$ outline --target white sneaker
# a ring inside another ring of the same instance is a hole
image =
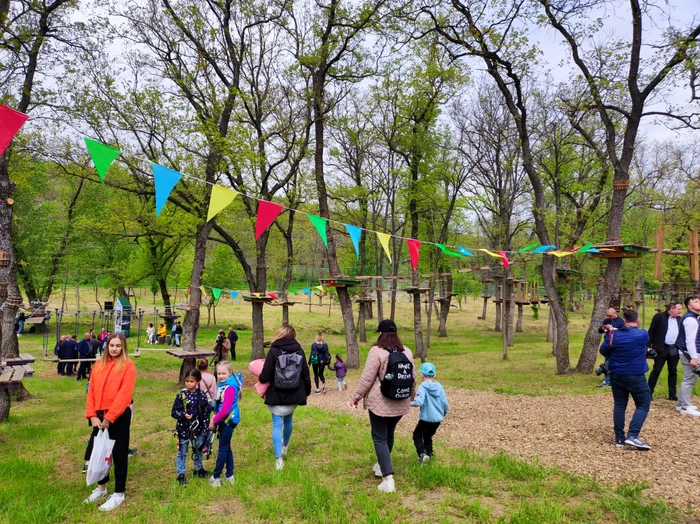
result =
[[[378,490],[387,493],[391,493],[395,492],[395,484],[393,475],[389,475],[383,479],[379,486],[378,485]]]
[[[99,506],[99,510],[104,511],[110,511],[115,509],[124,503],[125,498],[123,493],[118,493],[114,492],[105,503]]]
[[[283,445],[282,448],[282,455],[285,456],[287,455],[288,449],[288,445]]]
[[[209,478],[209,484],[213,487],[221,487],[221,480],[213,477],[213,476]]]
[[[107,497],[107,488],[101,488],[98,486],[91,493],[88,498],[84,499],[83,504],[89,504],[97,502],[103,498]]]
[[[675,408],[678,413],[682,412],[683,410],[682,406],[678,405],[677,404],[676,408]],[[688,407],[697,409],[698,407],[695,405],[689,405]]]
[[[235,479],[234,475],[229,476],[231,477],[225,477],[224,482],[229,482],[227,483],[233,484],[235,483]]]
[[[379,463],[375,463],[374,467],[373,465],[373,470],[375,477],[380,478],[383,476],[381,470]]]
[[[687,415],[693,417],[700,417],[700,411],[696,407],[691,405],[686,408],[681,410],[680,413],[684,415]]]
[[[276,459],[275,464],[275,469],[278,470],[282,470],[284,467],[284,460],[280,457]]]

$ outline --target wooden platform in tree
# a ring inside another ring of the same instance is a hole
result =
[[[0,366],[0,389],[15,389],[20,387],[24,377],[31,377],[34,372],[33,368],[28,364],[35,362],[35,358],[28,354],[20,354],[19,358],[14,358],[6,359]]]
[[[198,348],[193,351],[189,351],[180,349],[175,349],[167,350],[166,353],[181,359],[196,358],[205,358],[210,357],[215,355],[215,351],[201,348]]]
[[[429,288],[422,288],[414,286],[408,286],[402,290],[410,294],[416,294],[427,293],[429,290]]]
[[[591,246],[599,251],[598,253],[591,253],[592,257],[597,258],[640,258],[649,253],[650,248],[644,246],[633,244],[600,244],[600,245]]]
[[[255,302],[270,303],[276,300],[272,297],[268,295],[261,295],[260,297],[247,295],[243,295],[242,298],[247,302]]]
[[[359,281],[355,278],[343,275],[336,277],[332,277],[319,279],[322,285],[329,287],[343,288],[348,287],[354,287],[359,285]]]
[[[8,358],[4,360],[5,364],[8,366],[15,366],[29,364],[34,363],[36,359],[31,354],[25,353],[21,353],[18,357]]]

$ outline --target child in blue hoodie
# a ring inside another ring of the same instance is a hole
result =
[[[432,363],[424,362],[418,371],[422,374],[423,381],[417,390],[416,395],[411,405],[415,407],[420,407],[420,419],[413,433],[413,438],[421,466],[429,461],[433,453],[432,438],[435,434],[442,420],[448,412],[449,407],[444,389],[440,383],[435,380],[436,368]]]
[[[219,447],[215,470],[209,480],[209,484],[215,487],[221,486],[220,478],[225,465],[226,469],[225,481],[234,483],[234,462],[232,450],[230,445],[233,432],[240,420],[239,402],[242,388],[242,379],[241,374],[234,374],[232,364],[227,361],[220,361],[216,367],[216,373],[218,380],[218,388],[214,405],[215,414],[209,427],[213,431],[218,425],[219,431]]]

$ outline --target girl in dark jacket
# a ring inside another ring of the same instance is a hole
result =
[[[297,405],[306,405],[307,399],[311,392],[311,383],[309,370],[303,350],[295,339],[296,333],[293,327],[286,325],[276,330],[259,379],[262,384],[270,383],[265,398],[265,402],[272,415],[272,440],[276,460],[275,468],[279,470],[284,467],[283,455],[286,455],[292,431],[292,421],[293,413]],[[299,375],[297,385],[291,388],[280,387],[277,365],[280,356],[284,356],[283,360],[286,360]],[[278,377],[277,385],[275,378],[277,373]]]
[[[312,367],[314,376],[314,380],[316,389],[315,393],[320,395],[319,384],[319,378],[323,385],[322,388],[324,395],[326,392],[326,383],[324,375],[325,366],[330,365],[330,354],[328,346],[324,341],[323,335],[320,331],[316,337],[315,341],[311,347],[311,353],[309,359],[309,363]]]

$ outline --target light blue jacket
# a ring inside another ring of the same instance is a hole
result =
[[[430,382],[424,381],[418,388],[414,399],[411,404],[415,407],[420,407],[420,420],[428,422],[441,422],[448,411],[449,407],[443,386],[437,381]]]

